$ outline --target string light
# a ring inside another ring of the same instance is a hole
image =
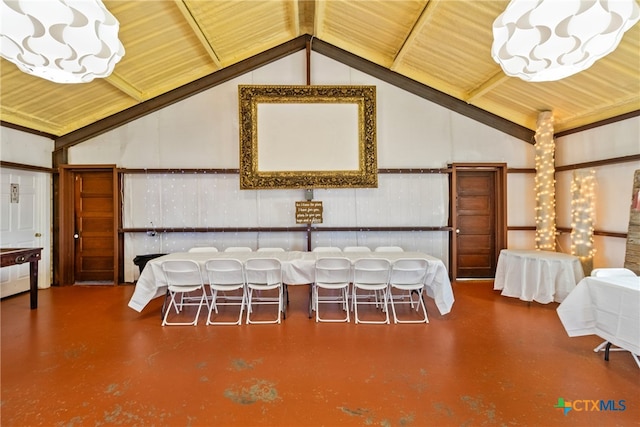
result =
[[[553,116],[551,111],[544,111],[539,114],[535,138],[535,156],[536,174],[534,179],[536,196],[536,206],[535,210],[536,228],[535,247],[539,250],[555,251],[556,247],[555,238],[556,233],[555,214],[555,162],[554,158],[555,146],[553,135]]]
[[[579,257],[582,263],[585,274],[589,274],[592,268],[592,262],[595,252],[593,238],[595,215],[595,170],[587,171],[574,171],[571,186],[572,229],[571,234],[571,253]]]

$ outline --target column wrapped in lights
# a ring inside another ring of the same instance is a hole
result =
[[[543,111],[538,115],[537,127],[535,137],[535,164],[536,168],[535,183],[536,205],[536,228],[535,247],[539,250],[555,251],[556,247],[555,238],[556,234],[555,213],[555,172],[554,159],[555,145],[553,137],[553,116],[551,111]]]
[[[101,78],[109,76],[116,65],[124,55],[124,48],[118,37],[119,21],[106,9],[101,0],[49,0],[45,1],[25,0],[0,0],[0,53],[2,57],[16,64],[21,71],[58,83],[87,83],[97,77]]]
[[[595,219],[595,170],[575,170],[573,174],[571,186],[572,229],[571,234],[571,254],[578,256],[581,261],[585,275],[589,275],[593,267],[593,258],[595,251],[593,244],[593,235]]]

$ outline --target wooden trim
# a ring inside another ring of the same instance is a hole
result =
[[[36,172],[42,172],[52,174],[54,170],[51,168],[43,167],[39,166],[29,165],[4,161],[0,161],[0,167],[5,168],[9,168],[19,170],[29,171]]]
[[[312,45],[313,50],[321,54],[376,78],[428,100],[455,112],[489,126],[533,145],[535,131],[524,127],[481,109],[449,95],[390,70],[314,37]]]
[[[309,36],[305,35],[296,38],[245,60],[217,71],[204,77],[122,111],[100,120],[55,139],[55,151],[70,147],[154,112],[216,86],[248,72],[304,49]]]
[[[517,173],[530,174],[534,174],[537,172],[535,168],[507,168],[507,173],[511,173],[515,174]]]
[[[55,140],[58,136],[44,132],[43,132],[30,128],[4,121],[0,121],[0,126],[12,129],[31,134],[38,136],[44,137],[53,140]]]
[[[117,233],[147,233],[151,232],[158,233],[199,233],[252,232],[350,232],[407,232],[420,231],[424,232],[439,231],[451,231],[451,227],[447,226],[427,226],[375,227],[308,227],[303,227],[166,227],[144,228],[120,228]]]
[[[593,234],[596,236],[610,237],[621,238],[627,238],[627,233],[616,232],[612,232],[600,230],[594,230]],[[556,227],[556,231],[563,234],[568,234],[572,232],[572,228],[570,227]]]
[[[555,171],[558,172],[563,172],[572,170],[590,168],[611,165],[616,164],[636,161],[640,161],[640,154],[634,154],[636,155],[631,155],[614,158],[600,160],[569,165],[560,166],[556,166]]]
[[[534,231],[536,230],[536,226],[508,226],[507,229],[507,231]]]
[[[636,110],[634,111],[610,118],[571,129],[556,133],[553,138],[558,138],[588,130],[621,121],[640,116],[640,110]]]
[[[118,171],[119,174],[168,174],[172,173],[189,174],[239,174],[239,169],[133,169],[119,168]]]
[[[440,174],[451,173],[451,168],[413,168],[405,169],[407,168],[401,169],[383,169],[379,168],[378,171],[379,174]]]

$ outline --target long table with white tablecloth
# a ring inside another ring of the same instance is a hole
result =
[[[134,292],[127,306],[139,312],[153,299],[165,295],[167,284],[161,267],[162,261],[170,259],[187,259],[197,261],[204,272],[204,265],[207,260],[217,258],[234,258],[243,262],[251,258],[277,258],[281,261],[284,283],[288,285],[305,285],[313,282],[315,274],[315,262],[320,257],[338,256],[347,258],[353,261],[363,258],[383,258],[389,260],[392,264],[396,259],[407,258],[416,258],[427,259],[429,266],[426,281],[426,294],[435,301],[436,306],[441,314],[450,313],[454,300],[451,284],[446,268],[441,260],[421,252],[320,252],[286,251],[284,252],[202,252],[174,253],[162,256],[148,261],[136,284]],[[207,282],[206,277],[203,273],[203,279]]]
[[[607,277],[593,277],[589,276],[580,281],[576,287],[559,306],[556,311],[567,333],[571,337],[587,335],[596,335],[613,344],[640,356],[640,277],[611,276]]]

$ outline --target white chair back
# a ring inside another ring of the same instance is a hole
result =
[[[282,273],[281,264],[279,260],[275,258],[251,258],[245,261],[245,273],[247,286],[257,289],[264,288],[274,288],[282,285]]]
[[[210,287],[215,289],[222,290],[233,288],[234,289],[241,289],[244,285],[244,267],[242,262],[236,259],[231,259],[219,258],[207,260],[205,264],[205,270],[206,270]]]
[[[404,251],[402,247],[396,246],[380,246],[375,248],[374,252],[402,252]]]
[[[201,253],[210,252],[208,253],[214,252],[218,252],[218,249],[215,247],[193,247],[188,250],[189,253]]]
[[[320,247],[316,247],[311,251],[314,252],[342,252],[342,251],[339,247],[325,246],[318,246]]]
[[[371,250],[369,247],[361,246],[348,246],[343,248],[343,252],[371,252]]]
[[[257,252],[285,252],[285,249],[280,247],[262,247],[257,249]]]
[[[385,287],[388,285],[390,270],[390,263],[388,260],[381,258],[366,258],[356,260],[353,265],[353,281],[355,286],[362,285],[376,285],[380,287]]]
[[[202,274],[199,265],[196,261],[175,259],[176,260],[166,260],[162,262],[161,266],[166,278],[167,284],[170,287],[202,287],[203,285]]]
[[[252,248],[248,247],[228,247],[223,251],[226,252],[252,252]]]
[[[326,257],[317,259],[315,266],[315,281],[316,285],[321,286],[324,284],[334,284],[343,283],[347,286],[351,280],[351,262],[349,259],[342,257]]]
[[[403,258],[397,260],[392,264],[391,269],[389,282],[392,286],[396,285],[401,286],[414,286],[418,288],[422,287],[425,283],[427,273],[428,263],[426,259],[417,259]]]
[[[625,268],[598,268],[591,271],[591,276],[596,277],[601,277],[622,276],[635,277],[636,275],[632,270]]]

